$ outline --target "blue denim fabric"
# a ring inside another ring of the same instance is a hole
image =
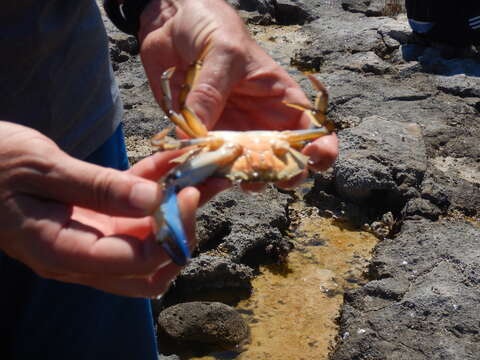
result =
[[[0,252],[0,359],[30,360],[35,359],[62,360],[83,360],[104,359],[127,360],[157,360],[157,350],[150,304],[150,300],[122,297],[109,294],[87,287],[44,279],[37,276],[29,268]],[[128,164],[122,131],[120,126],[111,138],[86,159],[90,162],[119,169],[128,169]]]

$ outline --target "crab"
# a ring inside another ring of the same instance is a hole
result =
[[[186,139],[176,139],[168,136],[170,129],[163,130],[152,138],[151,143],[159,151],[187,148],[182,156],[173,160],[177,165],[160,180],[164,190],[163,201],[155,213],[156,238],[162,245],[174,263],[182,266],[186,264],[191,256],[186,235],[182,225],[176,195],[182,188],[199,184],[209,177],[224,177],[236,182],[276,182],[289,180],[300,174],[309,164],[309,157],[301,153],[302,148],[319,137],[330,134],[334,129],[334,125],[326,117],[328,94],[324,86],[313,75],[308,75],[309,80],[318,91],[313,108],[306,108],[302,105],[287,103],[285,105],[305,112],[313,125],[310,129],[279,131],[208,131],[192,110],[186,106],[185,101],[189,91],[194,85],[197,75],[201,68],[204,54],[187,71],[186,82],[180,95],[180,113],[173,109],[170,80],[175,70],[174,66],[163,73],[161,79],[163,98],[161,106],[167,117],[190,138]]]

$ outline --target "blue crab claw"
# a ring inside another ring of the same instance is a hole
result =
[[[237,157],[241,151],[240,147],[233,145],[226,145],[217,150],[200,154],[195,157],[195,158],[181,164],[171,170],[163,180],[165,187],[163,201],[155,213],[155,219],[157,227],[156,238],[171,258],[174,263],[181,266],[185,265],[191,257],[191,253],[188,244],[188,239],[183,228],[180,212],[177,201],[177,193],[182,189],[188,186],[193,186],[202,182],[206,179],[214,174],[217,169],[226,163],[230,163],[232,159]]]
[[[164,201],[161,205],[160,210],[163,214],[163,225],[159,230],[157,234],[157,239],[171,258],[174,263],[180,266],[184,266],[192,256],[188,244],[188,240],[184,230],[177,201],[177,194],[174,187],[166,188]]]

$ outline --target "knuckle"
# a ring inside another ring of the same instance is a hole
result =
[[[221,45],[222,49],[225,54],[234,58],[238,58],[237,57],[241,58],[244,53],[244,46],[243,42],[235,42],[229,41],[225,38],[221,43]]]
[[[110,169],[106,169],[97,174],[93,182],[93,187],[92,192],[93,200],[99,210],[107,210],[109,204],[113,189],[116,179],[117,173]]]
[[[222,110],[223,97],[219,90],[218,90],[213,86],[206,83],[202,83],[195,87],[195,88],[189,95],[188,103],[189,103],[196,116],[205,124],[208,126],[212,126],[212,119],[216,119],[219,115],[220,108]]]
[[[192,94],[196,101],[200,102],[204,105],[215,105],[219,104],[222,100],[222,96],[220,93],[220,91],[210,84],[206,83],[202,83],[197,86],[192,90]]]
[[[246,47],[246,41],[240,41],[234,42],[224,39],[220,45],[221,51],[223,57],[231,60],[232,71],[238,71],[245,68],[248,62],[252,55],[247,52],[248,45]]]
[[[27,153],[25,154],[21,154],[12,157],[4,163],[2,167],[5,171],[6,185],[13,188],[23,188],[26,184],[30,187],[34,186],[35,187],[40,184],[42,179],[51,172],[52,172],[55,167],[55,163],[49,158],[40,154]]]
[[[25,134],[21,133],[8,139],[7,143],[0,149],[0,181],[3,194],[12,195],[15,191],[28,192],[37,192],[44,193],[43,186],[48,176],[55,171],[57,158],[60,151],[56,145],[49,139],[39,134],[33,136],[29,133]]]

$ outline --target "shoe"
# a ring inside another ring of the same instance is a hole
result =
[[[407,42],[408,44],[412,44],[419,45],[423,47],[429,47],[431,42],[430,41],[427,36],[427,35],[413,31],[409,36],[408,35]]]
[[[466,58],[470,57],[475,56],[475,54],[472,49],[472,45],[464,46],[455,46],[448,43],[438,42],[432,42],[431,47],[439,50],[441,56],[445,59]]]

